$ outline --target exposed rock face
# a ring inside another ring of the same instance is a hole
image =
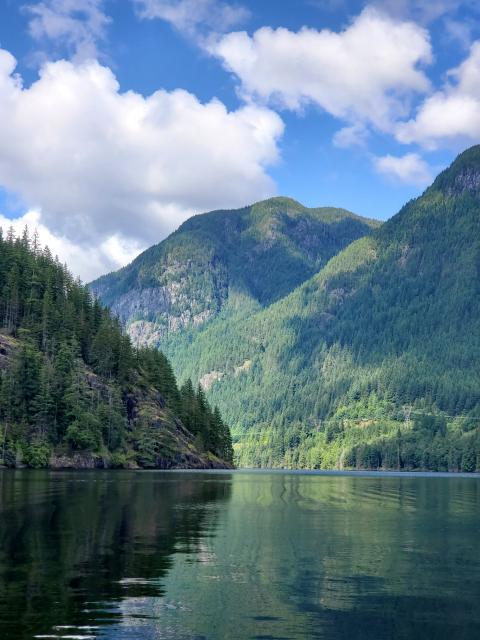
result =
[[[133,288],[118,298],[112,306],[112,308],[118,317],[124,322],[139,314],[146,317],[165,314],[171,311],[174,288],[165,286],[163,287],[158,286],[154,287],[143,288],[137,287]]]
[[[141,346],[155,346],[159,343],[161,339],[166,333],[165,329],[162,325],[146,320],[137,320],[127,324],[127,331],[134,345]]]
[[[235,367],[234,370],[234,374],[237,375],[249,371],[252,365],[252,360],[248,359],[242,363],[242,364]]]
[[[61,455],[53,454],[50,459],[49,464],[50,468],[55,469],[93,469],[106,468],[108,466],[102,458],[94,456],[90,454],[78,454],[71,455]]]
[[[480,192],[480,171],[475,167],[465,167],[460,170],[447,187],[446,190],[447,195],[452,196],[457,196],[464,192],[470,193],[477,196]]]
[[[9,365],[11,361],[13,354],[15,350],[18,346],[18,341],[14,338],[5,334],[0,333],[0,370],[5,370]]]
[[[172,258],[172,253],[166,253],[149,275],[148,283],[138,282],[131,288],[114,297],[109,302],[110,307],[126,327],[133,342],[139,345],[157,345],[165,335],[187,327],[201,325],[220,311],[228,296],[228,280],[224,262],[216,255],[209,254],[196,261],[187,256],[184,262]],[[110,297],[101,284],[93,287],[96,294],[108,301]]]
[[[462,191],[467,191],[475,194],[480,192],[480,171],[472,167],[466,167],[455,177],[453,193],[458,193]]]
[[[202,376],[199,382],[203,389],[207,391],[215,381],[220,380],[224,376],[224,372],[220,371],[210,371]]]
[[[441,173],[437,177],[432,186],[434,190],[440,191],[449,196],[457,196],[467,192],[475,197],[480,197],[480,145],[476,145],[468,149],[459,155],[452,165]]]

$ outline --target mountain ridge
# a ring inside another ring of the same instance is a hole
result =
[[[419,197],[407,203],[395,216],[335,252],[309,277],[264,305],[252,297],[238,297],[236,309],[225,305],[209,320],[162,336],[162,347],[171,358],[176,371],[207,386],[209,400],[219,405],[233,429],[239,466],[283,466],[317,468],[384,468],[450,470],[472,470],[480,468],[480,380],[476,365],[480,358],[480,190],[480,146],[463,152]]]
[[[252,358],[245,346],[243,356],[252,359],[251,373],[256,372],[256,383],[243,379],[241,392],[233,393],[234,384],[225,375],[211,387],[210,396],[229,408],[230,416],[235,415],[240,434],[262,424],[264,439],[270,435],[267,425],[277,424],[280,435],[270,447],[290,450],[290,464],[337,466],[352,452],[352,438],[359,436],[342,428],[343,420],[368,419],[383,413],[384,431],[377,431],[375,438],[393,438],[391,431],[404,427],[402,404],[417,406],[419,426],[431,414],[444,424],[441,428],[449,436],[441,441],[443,453],[434,452],[435,429],[427,440],[419,431],[406,434],[405,467],[459,470],[463,464],[454,451],[466,447],[465,440],[471,439],[465,452],[465,468],[480,467],[479,400],[479,379],[475,364],[480,356],[479,333],[480,225],[478,180],[480,160],[480,146],[463,153],[420,197],[412,201],[371,236],[354,242],[330,261],[325,268],[285,298],[259,314],[249,326],[249,335],[263,335],[263,354]],[[300,434],[306,423],[310,425],[309,436],[318,448],[316,462],[302,463],[286,443]],[[265,464],[254,453],[260,442],[253,438],[243,462]],[[330,446],[327,435],[329,425],[340,433],[344,448]],[[373,459],[380,467],[382,445],[375,444]],[[268,465],[285,459],[285,453],[267,457]],[[210,360],[209,365],[221,371],[221,363]],[[316,416],[324,430],[315,433]],[[240,459],[245,438],[240,436]],[[364,439],[374,440],[373,434],[364,433]],[[270,347],[267,336],[277,336]],[[416,445],[420,453],[417,459],[412,451]],[[255,392],[261,379],[264,390]],[[468,175],[466,185],[457,179]],[[322,453],[334,456],[321,461]],[[297,421],[296,428],[288,429],[291,422]],[[215,344],[216,336],[211,335],[209,341]],[[378,397],[370,406],[369,398]]]
[[[184,222],[173,234],[144,252],[127,267],[102,277],[90,284],[92,291],[119,316],[135,342],[158,345],[168,333],[202,324],[218,315],[226,304],[257,304],[264,306],[281,297],[318,270],[337,251],[380,224],[345,210],[330,207],[308,208],[290,198],[276,197],[234,210],[218,210],[197,215]]]

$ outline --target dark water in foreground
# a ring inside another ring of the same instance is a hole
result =
[[[0,638],[4,640],[29,638],[194,639],[307,638],[380,640],[397,639],[480,639],[480,478],[451,478],[271,473],[59,472],[0,472]]]

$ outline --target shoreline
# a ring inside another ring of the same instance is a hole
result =
[[[167,473],[188,474],[193,473],[223,475],[228,474],[287,475],[324,476],[360,477],[411,478],[437,478],[480,479],[480,472],[442,472],[421,470],[417,471],[379,470],[314,470],[302,469],[246,468],[212,467],[200,467],[140,468],[72,467],[74,466],[33,468],[25,467],[19,468],[0,466],[0,471],[27,472],[49,471],[54,472],[118,472],[151,473]]]

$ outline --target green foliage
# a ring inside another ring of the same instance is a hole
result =
[[[420,470],[471,472],[479,469],[480,453],[480,419],[474,431],[464,432],[458,425],[458,420],[437,416],[446,425],[444,434],[439,430],[434,435],[418,426],[433,417],[419,413],[412,422],[390,418],[361,419],[358,415],[353,418],[337,413],[317,428],[309,429],[297,424],[273,428],[269,424],[240,434],[236,444],[236,460],[239,466],[248,466],[325,469]],[[387,413],[394,415],[396,407],[390,406]]]
[[[208,400],[219,407],[234,431],[238,463],[242,465],[293,465],[326,468],[340,466],[346,459],[354,467],[399,467],[395,436],[400,428],[402,435],[400,468],[465,469],[479,468],[478,443],[480,373],[480,227],[478,182],[480,159],[480,146],[462,155],[419,199],[411,202],[383,226],[335,255],[319,272],[289,294],[263,309],[245,297],[239,306],[226,308],[207,324],[169,336],[162,344],[178,375],[196,381],[214,371],[216,376],[208,391]],[[355,443],[347,438],[344,421],[348,418],[360,425],[372,421],[376,435],[358,426]],[[405,405],[418,414],[403,434]]]
[[[145,252],[130,265],[116,273],[102,277],[90,286],[120,317],[137,341],[158,345],[158,338],[163,337],[162,346],[175,361],[176,372],[186,381],[189,377],[199,382],[202,373],[210,372],[209,362],[228,358],[227,367],[231,369],[248,361],[250,344],[249,326],[244,324],[248,315],[283,297],[325,265],[328,260],[351,242],[378,227],[379,223],[359,217],[342,209],[329,208],[309,209],[288,198],[274,198],[234,211],[217,211],[191,218],[166,240]],[[228,460],[232,457],[231,436],[218,411],[213,411],[200,390],[194,391],[192,384],[183,387],[179,398],[170,363],[154,349],[144,349],[139,364],[143,371],[149,369],[148,382],[157,386],[159,378],[163,381],[162,393],[179,414],[187,428],[195,435],[197,448],[208,450]],[[94,362],[107,374],[112,367],[96,355],[93,345]],[[203,322],[213,319],[213,340],[207,336],[211,324]],[[169,331],[172,324],[184,329],[179,333]],[[142,304],[132,304],[132,295],[140,298]],[[234,322],[239,332],[229,330]],[[107,358],[115,351],[111,348],[106,354]],[[103,337],[99,344],[107,344]]]
[[[167,239],[144,252],[129,265],[117,272],[101,277],[89,286],[116,312],[137,338],[136,323],[148,323],[140,331],[139,342],[154,344],[171,332],[171,327],[185,328],[195,326],[215,317],[224,310],[237,309],[245,303],[265,306],[283,297],[319,270],[328,260],[351,242],[367,233],[380,223],[359,217],[343,209],[327,208],[310,209],[289,198],[277,197],[234,211],[220,210],[192,217]]]
[[[3,325],[0,334],[0,462],[10,467],[21,463],[33,467],[47,467],[52,453],[71,454],[76,452],[93,453],[112,459],[115,466],[125,466],[136,438],[134,419],[129,415],[125,396],[140,391],[155,396],[165,415],[174,424],[173,416],[181,411],[180,393],[170,363],[162,353],[149,349],[134,349],[121,328],[119,321],[91,295],[89,289],[73,279],[65,267],[51,257],[49,250],[40,248],[36,239],[30,240],[27,231],[17,240],[10,229],[6,239],[0,234],[0,319]],[[211,423],[205,450],[216,453],[225,439],[224,426]],[[144,448],[142,456],[147,460],[149,453]]]
[[[195,436],[195,443],[197,448],[202,451],[210,451],[220,458],[233,463],[233,451],[230,431],[223,421],[218,407],[212,409],[201,386],[195,391],[190,379],[180,388],[180,404],[181,410],[180,415],[183,423]]]
[[[181,410],[181,401],[176,379],[171,364],[164,354],[156,349],[147,347],[138,351],[137,356],[137,362],[143,373],[143,377],[148,384],[161,392],[168,405],[177,413]]]
[[[41,440],[37,440],[30,443],[26,448],[24,459],[25,463],[30,467],[35,468],[43,468],[48,466],[50,457],[52,451],[51,446],[47,441]]]
[[[210,380],[206,399],[188,381],[181,389],[180,413],[201,446],[209,446],[209,419],[205,419],[205,404],[219,407],[234,432],[236,456],[240,465],[274,466],[474,470],[479,468],[480,380],[480,226],[479,205],[480,147],[473,147],[437,178],[423,196],[411,202],[381,227],[340,209],[307,209],[287,198],[274,198],[234,212],[218,211],[191,218],[164,242],[148,250],[129,266],[92,284],[94,290],[117,311],[134,334],[136,320],[147,323],[147,339],[163,348],[180,380]],[[11,273],[9,319],[15,316],[19,273]],[[166,296],[148,294],[153,291],[173,292],[171,305]],[[136,295],[141,304],[130,305]]]
[[[72,421],[67,428],[66,433],[66,440],[73,450],[91,450],[95,451],[99,449],[101,442],[99,435],[101,425],[97,418],[93,415],[83,411],[79,416]]]

